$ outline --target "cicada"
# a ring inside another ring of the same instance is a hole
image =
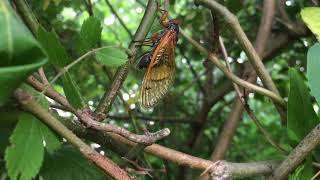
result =
[[[141,105],[145,108],[151,108],[155,106],[167,93],[169,88],[173,84],[175,75],[175,49],[178,38],[179,28],[179,22],[174,19],[166,21],[168,17],[168,12],[164,10],[164,12],[160,19],[160,23],[164,28],[164,29],[154,34],[153,34],[151,38],[148,38],[143,42],[148,43],[152,46],[151,47],[150,51],[143,55],[141,59],[138,64],[139,69],[147,68],[147,69],[144,75],[140,92],[140,97]]]

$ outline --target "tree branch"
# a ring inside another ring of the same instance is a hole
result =
[[[123,128],[110,124],[102,123],[94,120],[94,119],[91,114],[91,110],[89,109],[83,109],[85,110],[80,110],[75,113],[75,114],[79,119],[79,120],[87,126],[94,129],[99,130],[103,132],[112,132],[120,135],[134,142],[139,143],[146,145],[150,145],[159,140],[162,139],[170,134],[170,130],[167,128],[158,131],[153,133],[148,133],[144,135],[140,135],[134,134]]]
[[[232,163],[224,161],[216,161],[212,167],[208,170],[212,179],[219,180],[223,180],[239,178],[243,178],[255,176],[260,175],[258,176],[267,175],[271,173],[269,172],[276,168],[279,163],[279,161],[266,161],[250,163]]]
[[[218,160],[223,160],[231,143],[237,128],[240,122],[242,116],[243,108],[242,104],[238,98],[237,97],[234,101],[232,108],[226,121],[219,135],[217,143],[215,144],[215,148],[211,155],[210,160],[214,162]]]
[[[30,9],[30,8],[26,2],[24,1],[26,0],[14,0],[14,2],[19,13],[19,14],[23,15],[21,17],[26,24],[27,24],[34,36],[36,35],[38,28],[39,25],[34,15]]]
[[[288,152],[275,142],[273,140],[270,135],[263,127],[251,109],[248,104],[245,97],[244,96],[246,95],[241,93],[240,89],[237,84],[233,83],[236,93],[245,110],[249,116],[255,124],[260,131],[264,136],[267,141],[274,147],[281,152],[285,154]],[[228,69],[230,71],[232,71],[231,67],[227,59],[228,56],[222,38],[219,39],[221,48],[223,52],[225,61]]]
[[[271,40],[267,41],[267,39],[270,39],[270,33],[274,16],[274,1],[272,0],[270,4],[269,1],[264,1],[263,11],[262,12],[262,16],[256,40],[255,47],[258,53],[262,59],[269,59],[282,47],[286,45],[286,41],[292,40],[286,35],[276,36],[277,43],[275,43]],[[223,128],[217,142],[216,147],[211,156],[211,160],[215,161],[224,158],[225,154],[227,151],[238,126],[244,109],[240,98],[236,98],[234,104],[227,120],[223,127]],[[226,50],[223,46],[225,46],[221,43],[222,50],[226,63],[228,63],[226,60],[228,56]],[[249,68],[253,72],[252,66],[245,65],[247,72]],[[267,44],[271,42],[272,46],[269,48],[267,48]],[[279,112],[282,113],[282,109],[279,109]],[[284,41],[279,41],[279,36],[282,40]],[[239,95],[242,94],[238,92]],[[256,77],[256,75],[253,76]]]
[[[65,97],[54,90],[50,87],[48,87],[44,94],[57,102],[63,106],[66,110],[70,112],[75,113],[76,111],[69,103]],[[42,92],[46,87],[46,85],[40,82],[32,76],[29,76],[26,81],[29,85],[30,85],[35,89],[40,92]]]
[[[313,149],[317,147],[320,143],[320,124],[319,124],[295,147],[284,161],[276,168],[272,174],[268,179],[271,180],[278,180],[285,179],[288,177],[289,173],[293,171],[311,152]]]
[[[69,111],[76,115],[79,120],[84,124],[89,127],[104,132],[113,132],[118,134],[129,139],[129,140],[147,145],[149,145],[159,140],[164,138],[170,134],[170,130],[167,128],[158,131],[153,133],[149,133],[145,135],[139,135],[132,133],[125,129],[111,124],[102,123],[97,121],[96,122],[93,116],[92,117],[92,112],[89,108],[85,108],[81,110],[75,110],[68,102],[66,98],[50,88],[48,88],[45,93],[45,95],[51,98],[57,102],[62,105]],[[28,77],[27,82],[37,90],[41,92],[46,88],[46,86],[38,81],[33,77]]]
[[[68,140],[73,146],[77,147],[84,156],[88,159],[94,163],[107,174],[116,179],[131,179],[126,172],[117,165],[107,158],[99,154],[86,144],[71,131],[67,128],[59,121],[56,119],[48,112],[44,109],[42,107],[38,102],[36,102],[30,94],[20,89],[15,91],[15,97],[18,102],[23,109],[33,114],[50,127],[56,132],[60,135]]]
[[[255,48],[257,53],[261,58],[264,51],[268,41],[268,39],[270,36],[273,19],[275,12],[275,0],[264,0],[263,2],[263,6],[262,15],[257,36],[255,43]]]
[[[145,148],[144,151],[148,153],[156,156],[160,158],[168,160],[178,164],[182,166],[186,166],[194,169],[205,170],[209,170],[218,177],[227,177],[231,178],[240,177],[247,177],[261,175],[261,174],[266,175],[270,174],[273,170],[279,163],[279,161],[266,161],[251,163],[235,163],[223,161],[219,161],[218,167],[224,166],[227,167],[226,171],[221,172],[219,168],[214,168],[217,166],[211,161],[192,156],[163,146],[157,144],[153,144]],[[132,147],[136,146],[137,144],[122,137],[118,135],[113,133],[109,133],[99,136],[100,132],[92,132],[92,135],[89,136],[90,139],[104,146],[108,147],[116,152],[121,154],[125,153]],[[85,138],[89,134],[83,134],[84,132],[80,130],[80,131]]]

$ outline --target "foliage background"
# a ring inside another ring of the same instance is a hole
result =
[[[139,107],[138,98],[143,72],[132,67],[127,79],[113,105],[108,117],[105,122],[119,125],[133,132],[139,132],[128,116],[129,111],[138,122],[146,125],[149,131],[153,132],[167,126],[171,132],[169,137],[158,143],[170,148],[197,156],[208,160],[214,148],[223,125],[230,112],[236,95],[233,90],[229,92],[210,108],[201,140],[196,146],[190,146],[190,141],[195,129],[200,126],[194,121],[201,108],[201,103],[206,97],[201,90],[207,80],[204,64],[205,58],[180,36],[177,46],[176,55],[177,72],[175,82],[169,93],[160,104],[151,110],[146,110]],[[76,59],[89,49],[81,44],[81,28],[85,21],[90,15],[83,0],[27,0],[28,3],[42,26],[49,31],[54,31],[67,52],[69,59]],[[126,48],[131,41],[131,37],[139,25],[147,2],[140,0],[130,0],[126,1],[110,0],[110,3],[131,33],[130,35],[112,12],[104,0],[92,0],[92,14],[101,24],[102,30],[96,29],[97,33],[101,30],[101,40],[97,39],[97,46],[120,45]],[[303,77],[307,70],[307,54],[309,47],[317,42],[313,34],[309,32],[296,36],[292,34],[292,40],[265,60],[265,64],[282,96],[288,101],[290,81],[289,72],[290,68],[296,69]],[[285,157],[269,144],[245,112],[224,160],[235,162],[247,162],[274,159],[281,159]],[[39,175],[46,179],[100,179],[103,175],[98,169],[91,165],[76,151],[59,137],[63,147],[52,153],[46,151]],[[106,66],[94,57],[89,57],[69,70],[69,75],[77,86],[84,102],[92,108],[96,107],[105,90],[111,85],[112,77],[116,70],[114,67]],[[180,20],[182,29],[199,42],[208,48],[212,48],[211,32],[212,24],[210,11],[201,6],[196,6],[192,0],[171,0],[169,7],[170,16]],[[287,150],[292,149],[285,125],[280,121],[280,117],[275,108],[268,98],[251,92],[248,97],[250,106],[264,127],[276,141]],[[227,8],[237,16],[242,27],[253,43],[260,23],[262,0],[235,0],[233,1],[221,1]],[[183,168],[175,164],[150,155],[144,155],[138,162],[143,166],[159,170],[151,174],[158,179],[172,179],[196,177],[202,172]],[[235,73],[241,73],[247,60],[245,53],[240,47],[233,34],[221,18],[217,16],[220,21],[220,34],[223,38],[229,54],[229,60]],[[2,179],[7,179],[9,175],[5,168],[4,153],[9,143],[8,139],[16,125],[17,119],[11,112],[7,117],[1,118],[0,134],[0,175]],[[305,7],[312,5],[311,1],[303,0],[286,0],[285,9],[291,21],[301,21],[300,11]],[[211,90],[213,94],[229,81],[218,68],[213,67],[212,74],[213,78]],[[106,155],[119,164],[127,163],[121,157],[107,148],[101,147],[93,142],[87,141],[94,148]],[[275,20],[272,27],[272,36],[283,33],[294,34],[279,21]],[[45,64],[44,69],[49,80],[55,76],[56,71],[51,64]],[[54,110],[62,121],[73,118],[72,114],[59,110]],[[55,89],[62,94],[66,94],[63,90],[63,80],[58,80],[54,85]],[[158,20],[156,19],[149,35],[159,30]],[[313,98],[311,101],[313,109],[317,114],[319,107]],[[151,179],[147,176],[135,174],[142,179]],[[161,173],[163,168],[167,170],[169,174]],[[258,78],[255,83],[262,84]],[[86,33],[94,30],[89,28]],[[218,56],[222,59],[220,52]],[[30,151],[35,150],[30,147]]]

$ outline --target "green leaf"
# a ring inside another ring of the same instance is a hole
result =
[[[57,180],[55,179],[64,180],[69,180],[73,179],[82,180],[100,180],[104,174],[100,170],[86,159],[77,151],[71,147],[64,147],[59,150],[52,155],[46,154],[44,163],[41,169],[40,174],[45,180]]]
[[[62,75],[62,80],[64,92],[66,96],[68,101],[76,108],[80,109],[81,108],[85,105],[83,100],[79,91],[79,89],[75,82],[72,79],[69,73],[67,72]]]
[[[314,175],[312,162],[312,158],[308,157],[304,163],[296,168],[296,170],[289,176],[289,180],[310,180],[313,176]]]
[[[61,142],[56,134],[50,130],[47,126],[43,124],[39,121],[41,125],[39,126],[42,128],[40,128],[42,136],[46,144],[46,146],[45,147],[48,152],[52,154],[53,153],[61,147]]]
[[[97,60],[107,66],[112,67],[118,67],[126,63],[127,61],[127,57],[126,53],[123,52],[120,48],[110,47],[111,48],[106,48],[102,49],[97,52],[96,51],[96,56]]]
[[[305,137],[305,136],[319,121],[317,116],[313,109],[311,101],[311,97],[302,77],[295,69],[289,69],[290,83],[290,89],[288,103],[288,119],[287,128],[289,137],[291,141],[297,143]]]
[[[25,180],[34,178],[38,173],[42,164],[44,153],[44,141],[48,152],[52,153],[60,147],[60,142],[51,130],[45,125],[37,119],[32,115],[24,113],[19,117],[19,121],[16,126],[10,138],[11,145],[6,149],[5,156],[7,170],[9,175],[11,179],[16,179]]]
[[[34,178],[38,173],[42,164],[44,152],[43,140],[40,132],[39,121],[34,118],[31,115],[25,114],[21,116],[19,121],[13,133],[10,138],[11,146],[6,149],[5,158],[9,177],[13,180],[18,179],[19,175],[21,180],[25,180]]]
[[[37,42],[32,35],[20,20],[14,12],[9,4],[6,0],[2,0],[0,3],[0,84],[2,85],[0,89],[0,106],[4,105],[8,100],[13,91],[33,72],[43,65],[47,62],[46,56]]]
[[[54,3],[56,6],[60,4],[59,3],[63,0],[44,0],[43,4],[42,9],[45,10],[47,9],[51,2],[51,1],[54,2]]]
[[[47,100],[45,95],[41,93],[40,93],[34,89],[34,88],[27,84],[22,84],[19,88],[23,89],[24,90],[29,92],[37,101],[43,108],[48,109],[49,109],[50,104],[49,103]]]
[[[52,33],[45,31],[41,26],[38,31],[38,39],[41,43],[42,45],[45,49],[49,57],[49,62],[50,62],[61,70],[63,67],[67,66],[68,62],[70,62],[66,51],[59,41],[55,33],[51,32]],[[84,103],[83,102],[82,98],[77,86],[76,85],[70,76],[68,72],[65,72],[62,77],[63,87],[65,94],[69,102],[76,108],[82,108]]]
[[[102,29],[100,21],[95,17],[91,16],[89,18],[85,20],[81,27],[80,33],[79,36],[79,41],[77,44],[79,53],[83,53],[88,50],[92,48],[100,41]]]
[[[235,0],[231,1],[226,1],[226,5],[230,11],[234,13],[238,13],[242,8],[243,5],[242,4],[240,0]]]
[[[67,53],[65,49],[61,44],[57,36],[54,32],[47,32],[44,28],[40,26],[38,30],[37,35],[38,40],[42,46],[45,50],[49,57],[49,62],[58,67],[58,68],[62,68],[67,65],[70,61],[68,57]]]
[[[9,138],[12,132],[12,129],[10,128],[6,128],[0,127],[0,133],[1,131],[0,140],[0,154],[4,154],[5,150],[5,149],[9,144]]]
[[[6,148],[9,144],[9,138],[12,132],[18,121],[19,115],[20,112],[12,106],[3,106],[5,107],[0,107],[0,148],[0,154],[4,154]]]
[[[307,60],[308,58],[307,67],[307,72],[308,82],[311,90],[311,94],[315,97],[318,103],[319,106],[320,104],[320,78],[319,80],[320,74],[320,43],[317,43],[311,47],[308,51]]]
[[[61,141],[56,133],[52,131],[45,125],[40,121],[38,121],[39,123],[41,134],[46,145],[45,144],[46,150],[50,153],[52,153],[61,147]],[[31,93],[33,97],[37,99],[38,102],[43,108],[48,109],[49,109],[49,105],[50,105],[46,98],[44,94],[38,92],[28,85],[23,84],[21,87],[22,89],[26,90]]]
[[[320,39],[320,20],[319,22],[320,16],[320,8],[318,7],[310,7],[302,9],[301,14],[303,20],[311,31],[315,34],[319,41]]]

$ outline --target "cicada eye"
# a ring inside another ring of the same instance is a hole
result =
[[[149,53],[145,54],[141,57],[141,58],[138,64],[138,68],[141,69],[147,68],[150,63],[150,61],[151,57]]]

